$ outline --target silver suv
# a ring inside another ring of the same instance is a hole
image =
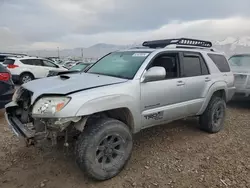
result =
[[[229,58],[229,63],[233,72],[235,77],[235,81],[236,91],[234,96],[235,98],[240,97],[249,97],[250,93],[250,54],[235,54]]]
[[[132,135],[143,129],[191,116],[198,116],[200,121],[200,128],[210,133],[216,133],[222,129],[226,110],[226,102],[230,100],[235,92],[234,77],[229,67],[228,62],[223,54],[212,49],[212,42],[181,38],[175,39],[143,42],[143,47],[109,53],[96,62],[86,73],[68,74],[32,81],[21,86],[14,95],[12,102],[6,105],[6,118],[10,126],[16,134],[26,139],[28,144],[35,144],[48,139],[52,141],[52,145],[57,144],[57,137],[65,137],[65,146],[68,146],[68,138],[77,138],[75,149],[76,160],[80,168],[89,176],[98,180],[105,180],[113,177],[119,173],[130,158],[133,142]]]

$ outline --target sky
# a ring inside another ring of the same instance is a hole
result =
[[[145,40],[180,37],[190,37],[209,40],[222,40],[229,36],[235,37],[246,36],[250,36],[250,0],[211,0],[207,1],[197,0],[97,0],[0,0],[0,50],[4,51],[13,50],[53,50],[58,47],[68,49],[66,48],[87,47],[97,43],[126,44],[137,43]]]

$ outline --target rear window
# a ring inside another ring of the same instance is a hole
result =
[[[3,64],[8,65],[13,65],[15,61],[16,60],[10,59],[6,59],[3,63]]]
[[[234,55],[236,56],[232,56],[229,60],[230,67],[231,65],[232,67],[233,68],[242,68],[240,67],[250,68],[250,55]]]
[[[208,54],[208,55],[212,60],[221,72],[230,72],[230,68],[227,60],[225,57],[226,56],[215,54]]]

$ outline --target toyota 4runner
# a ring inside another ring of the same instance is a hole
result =
[[[36,144],[49,139],[54,146],[57,142],[59,136],[65,138],[65,146],[68,146],[68,138],[77,137],[75,148],[76,161],[80,168],[89,176],[98,180],[105,180],[116,176],[126,164],[130,157],[133,144],[133,134],[143,129],[157,125],[192,116],[198,116],[201,129],[210,133],[216,133],[223,128],[227,101],[231,99],[235,91],[233,74],[224,55],[214,50],[211,42],[192,39],[180,38],[182,39],[170,39],[144,42],[141,47],[109,53],[96,62],[86,73],[68,74],[32,81],[23,85],[15,92],[12,102],[6,105],[6,118],[14,133],[23,138],[30,144]]]

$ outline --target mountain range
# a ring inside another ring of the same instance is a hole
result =
[[[88,58],[98,58],[112,51],[121,50],[121,49],[125,49],[137,46],[140,46],[140,44],[117,45],[111,44],[101,43],[93,45],[87,48],[83,48],[65,49],[59,51],[59,56],[62,57],[81,57],[83,54],[83,57]],[[212,41],[213,45],[214,48],[220,51],[224,51],[228,57],[229,56],[230,56],[237,53],[250,53],[250,37],[248,36],[245,36],[241,37],[228,37],[223,40],[217,41]],[[58,56],[58,52],[57,50],[53,51],[44,50],[42,51],[30,51],[29,50],[28,55],[44,56]]]

